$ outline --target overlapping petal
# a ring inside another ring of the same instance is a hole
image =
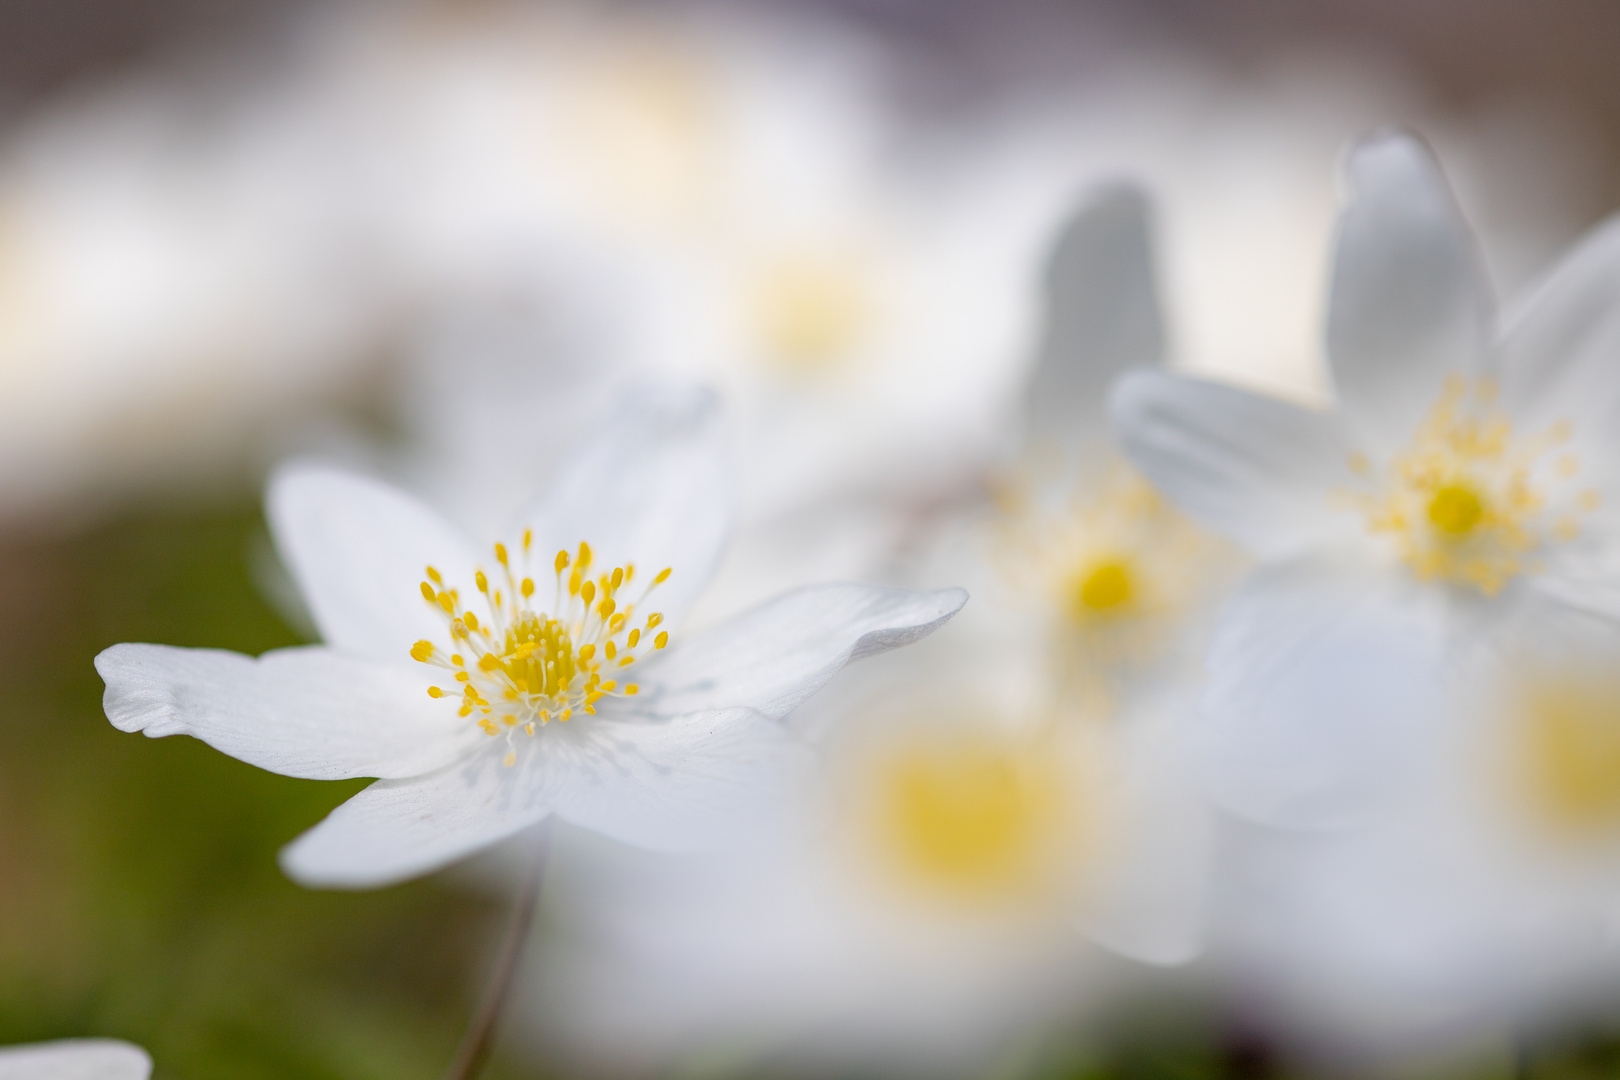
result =
[[[390,663],[401,660],[416,640],[442,636],[445,622],[424,602],[419,588],[427,565],[433,565],[448,573],[469,572],[474,559],[473,547],[426,505],[391,486],[348,471],[302,463],[283,468],[272,478],[267,497],[267,515],[278,550],[298,584],[324,642],[334,648]]]
[[[925,592],[857,585],[820,585],[794,590],[719,626],[684,639],[644,669],[641,679],[656,689],[645,705],[664,716],[709,708],[739,706],[780,718],[827,682],[845,663],[917,641],[942,625],[968,600],[966,592],[957,588]]]
[[[1344,168],[1350,197],[1338,224],[1326,344],[1340,405],[1354,429],[1379,440],[1379,448],[1399,442],[1438,393],[1446,372],[1478,372],[1487,360],[1493,304],[1474,241],[1456,207],[1435,160],[1418,140],[1403,133],[1376,135],[1353,149]]]
[[[535,549],[548,560],[558,550],[573,550],[582,540],[592,545],[598,565],[620,565],[631,561],[649,577],[665,567],[674,568],[671,578],[658,589],[655,607],[673,618],[687,608],[710,578],[729,529],[731,512],[717,402],[706,388],[684,387],[650,387],[627,397],[560,473],[558,486],[520,515],[518,528],[533,528]]]
[[[1299,406],[1216,383],[1153,371],[1129,372],[1116,383],[1111,399],[1122,448],[1137,468],[1187,513],[1263,558],[1290,555],[1332,534],[1341,519],[1328,497],[1332,488],[1350,479],[1346,451],[1334,418]]]
[[[0,1048],[0,1080],[146,1080],[152,1069],[151,1059],[143,1049],[130,1043],[112,1039],[65,1039],[55,1041]]]
[[[411,776],[443,766],[467,751],[482,735],[444,704],[426,696],[424,683],[399,665],[378,664],[318,646],[276,650],[255,658],[227,651],[120,643],[98,655],[95,666],[106,683],[104,705],[107,716],[118,729],[157,737],[188,734],[235,758],[282,775],[318,779]]]

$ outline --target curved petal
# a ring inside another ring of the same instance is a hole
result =
[[[669,566],[674,572],[649,603],[672,619],[688,608],[711,575],[730,527],[731,508],[716,398],[700,387],[653,387],[633,393],[595,427],[595,433],[559,470],[558,486],[520,516],[518,529],[533,528],[535,549],[547,565],[558,550],[575,550],[582,541],[592,545],[596,565],[608,567],[631,562],[650,576]]]
[[[509,768],[503,764],[508,742],[486,739],[486,747],[451,766],[421,776],[378,781],[336,808],[329,816],[281,850],[280,862],[286,875],[308,887],[358,889],[387,886],[432,872],[510,836],[545,818],[555,806],[556,786],[541,745],[549,740],[520,738],[514,745],[518,762]]]
[[[1195,749],[1208,791],[1219,805],[1240,817],[1281,829],[1335,828],[1358,819],[1383,798],[1399,791],[1426,764],[1446,709],[1442,680],[1442,636],[1424,614],[1373,582],[1302,562],[1258,570],[1225,608],[1207,661],[1211,676],[1199,715]]]
[[[428,507],[393,487],[361,475],[320,465],[300,464],[280,468],[268,485],[267,512],[278,552],[298,582],[326,645],[387,662],[406,663],[414,641],[445,637],[446,625],[439,611],[424,601],[420,588],[427,565],[438,567],[452,581],[473,572],[473,549]]]
[[[641,681],[645,698],[637,704],[665,716],[716,708],[744,707],[781,718],[823,685],[847,662],[913,642],[931,633],[955,614],[968,599],[960,588],[927,592],[859,585],[821,585],[791,591],[723,624],[678,642],[642,669]]]
[[[1352,149],[1344,169],[1349,196],[1337,229],[1326,345],[1337,392],[1348,422],[1390,446],[1403,441],[1424,410],[1434,402],[1446,372],[1475,373],[1486,360],[1493,304],[1476,246],[1430,153],[1418,139],[1404,133],[1385,133],[1369,139]]]
[[[1506,315],[1500,350],[1504,396],[1520,421],[1536,427],[1564,419],[1588,422],[1611,432],[1620,414],[1620,219],[1617,215],[1595,229]]]
[[[1333,417],[1233,387],[1154,371],[1129,372],[1116,383],[1111,403],[1123,451],[1156,487],[1190,515],[1263,558],[1286,556],[1322,540],[1338,523],[1330,492],[1353,477]]]
[[[659,722],[608,721],[592,727],[590,752],[559,757],[555,768],[564,773],[556,811],[565,820],[621,841],[643,847],[675,851],[703,850],[757,836],[780,818],[793,792],[811,770],[813,759],[807,748],[772,718],[751,709],[722,709],[681,715]]]
[[[256,659],[229,651],[120,643],[97,656],[95,666],[106,683],[103,708],[118,729],[158,737],[187,734],[239,760],[282,775],[316,779],[411,776],[452,762],[482,735],[445,701],[434,701],[425,694],[426,681],[401,668],[348,657],[319,646],[274,650]]]
[[[143,1049],[131,1043],[113,1039],[66,1039],[0,1048],[0,1080],[147,1080],[152,1070],[152,1061]]]
[[[1048,262],[1045,283],[1046,318],[1043,338],[1027,398],[1032,435],[1054,439],[1066,446],[1107,437],[1105,406],[1108,386],[1126,368],[1159,363],[1163,353],[1163,334],[1145,195],[1133,185],[1116,184],[1099,191],[1073,216],[1060,235]]]

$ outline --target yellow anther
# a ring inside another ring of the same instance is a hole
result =
[[[617,612],[609,621],[609,632],[616,634],[623,627],[627,619],[626,612]]]
[[[615,658],[616,654],[616,644],[611,640],[604,642],[604,650],[606,657],[610,660]]]
[[[629,582],[633,577],[635,568],[633,563],[626,563],[625,568],[624,581]]]
[[[641,632],[639,629],[632,629],[629,634],[627,640],[627,646],[632,649],[636,648],[639,643]]]
[[[626,656],[619,661],[619,666],[622,668],[628,666],[634,662],[636,658],[633,656]]]
[[[480,570],[475,572],[475,583],[478,590],[481,594],[487,594],[488,590],[488,583],[487,578],[483,571]]]
[[[608,680],[605,682],[601,683],[599,689],[604,693],[609,693],[613,691],[617,688],[617,684],[616,680]]]
[[[503,694],[503,698],[508,701],[515,701],[519,699],[520,695],[518,690],[508,688]]]
[[[532,547],[533,537],[533,533],[531,528],[525,528],[523,533],[522,544],[525,553]]]
[[[611,578],[611,588],[615,590],[622,586],[625,579],[625,574],[623,568],[615,568],[612,573]]]
[[[571,596],[579,595],[582,587],[582,578],[580,570],[577,565],[570,575],[569,582],[569,592]]]
[[[494,552],[497,562],[504,566],[508,565],[508,555],[506,547],[501,543],[494,544]]]
[[[587,606],[592,603],[596,594],[596,587],[594,582],[590,581],[585,581],[581,586],[579,593],[582,600]]]
[[[462,616],[462,620],[467,629],[476,632],[479,630],[479,623],[475,614],[469,611]]]
[[[464,658],[459,654],[452,654],[451,659],[452,664],[459,667],[464,666],[465,662]]]
[[[558,717],[559,720],[565,722],[571,718],[572,714],[572,709],[565,709]]]
[[[654,645],[655,649],[662,649],[667,645],[669,636],[668,631],[660,631],[656,636],[654,640]]]
[[[530,721],[524,726],[524,730],[527,735],[532,736],[535,734],[535,721]]]
[[[464,718],[469,717],[472,713],[473,710],[471,705],[463,705],[459,710],[459,715]]]
[[[535,585],[531,578],[526,577],[522,580],[520,588],[521,593],[525,599],[531,598],[535,590]]]
[[[509,751],[503,759],[503,765],[506,767],[511,767],[515,765],[517,759],[515,751]]]
[[[410,650],[410,654],[413,659],[420,662],[426,662],[432,657],[434,650],[433,642],[426,640],[420,640],[415,643]]]
[[[433,566],[429,565],[424,569],[429,580],[433,582],[435,586],[442,586],[443,582],[442,576]]]
[[[662,622],[663,616],[661,613],[652,613],[648,618],[646,622],[646,626],[648,630],[655,628]]]
[[[672,568],[666,567],[655,576],[653,584],[657,585],[662,583],[669,578],[672,572]]]
[[[597,609],[599,616],[605,619],[611,616],[614,612],[616,605],[615,601],[611,596],[607,596],[598,604]]]
[[[428,687],[428,695],[433,698],[438,699],[444,697],[444,692],[440,687],[434,686]]]
[[[440,592],[436,598],[439,605],[445,612],[453,615],[455,612],[455,601],[451,593],[447,592]]]
[[[592,556],[591,550],[588,544],[582,541],[580,545],[577,560],[577,566],[582,570],[588,568],[590,564]]]
[[[555,558],[554,563],[555,570],[559,574],[568,567],[570,561],[568,552],[564,550],[559,550]]]
[[[501,661],[491,653],[486,652],[480,659],[478,663],[479,668],[485,671],[493,671],[501,667]]]
[[[625,688],[625,694],[633,696],[639,692],[639,686],[636,684],[627,684]]]
[[[433,586],[429,583],[425,581],[421,583],[421,591],[424,599],[431,603],[437,602],[437,594]]]
[[[466,670],[456,672],[455,677],[458,681],[466,682],[470,679],[470,675]]]
[[[596,648],[595,644],[589,643],[581,646],[578,653],[580,661],[589,661],[595,654]]]

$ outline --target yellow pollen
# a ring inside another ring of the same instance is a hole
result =
[[[436,699],[444,697],[444,692],[440,687],[434,686],[430,686],[428,689],[429,696]]]
[[[555,571],[560,574],[569,564],[569,554],[565,551],[559,551],[556,556],[554,562]]]
[[[478,591],[482,594],[487,594],[488,590],[488,584],[486,576],[482,570],[475,572],[475,583]]]
[[[654,585],[661,584],[669,578],[672,572],[672,568],[665,568],[656,575],[654,579]]]
[[[654,648],[661,650],[667,645],[669,636],[667,631],[660,631],[656,636],[654,640]]]
[[[1127,560],[1115,558],[1103,561],[1086,570],[1079,579],[1075,597],[1079,610],[1075,613],[1083,617],[1088,614],[1111,614],[1129,606],[1133,596],[1133,573]]]
[[[1571,426],[1562,422],[1539,434],[1517,437],[1508,416],[1497,407],[1494,382],[1449,377],[1438,400],[1418,426],[1408,446],[1393,457],[1381,474],[1370,467],[1357,471],[1372,488],[1348,492],[1347,504],[1362,513],[1370,533],[1391,538],[1396,552],[1420,580],[1437,580],[1471,587],[1488,596],[1495,595],[1514,577],[1535,567],[1530,555],[1546,544],[1573,536],[1579,529],[1572,514],[1591,510],[1583,498],[1565,499],[1559,487],[1579,472],[1579,459],[1565,451],[1549,457],[1573,435]]]
[[[412,658],[419,662],[427,662],[432,656],[434,649],[433,642],[425,640],[420,640],[413,645],[410,651]]]
[[[494,551],[497,562],[504,567],[508,565],[508,555],[507,550],[503,544],[497,543],[494,546]]]

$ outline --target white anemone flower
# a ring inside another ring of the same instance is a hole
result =
[[[424,505],[377,481],[318,466],[289,466],[273,477],[266,503],[273,536],[308,603],[325,645],[273,651],[257,659],[220,651],[124,643],[98,656],[108,716],[117,727],[155,737],[188,733],[246,762],[286,775],[315,778],[380,777],[283,851],[283,867],[300,883],[333,887],[373,887],[430,871],[554,815],[625,841],[659,847],[702,846],[755,827],[802,753],[777,721],[850,660],[908,642],[935,629],[966,601],[960,589],[925,593],[844,584],[799,589],[685,641],[669,637],[713,567],[726,532],[727,513],[713,402],[701,391],[644,393],[605,418],[562,469],[551,492],[518,517],[511,532],[485,556]]]
[[[1050,323],[1033,390],[1032,441],[1062,463],[1038,476],[1029,498],[931,523],[917,575],[971,581],[977,601],[947,632],[801,710],[794,722],[823,748],[823,783],[799,802],[800,825],[760,854],[696,868],[577,846],[557,883],[569,934],[538,963],[529,1000],[543,1034],[620,1064],[734,1045],[744,1054],[893,1062],[969,1071],[1053,1017],[1099,1002],[1130,976],[1124,958],[1156,966],[1182,965],[1199,953],[1212,852],[1209,808],[1188,777],[1179,722],[1198,683],[1197,645],[1228,562],[1217,543],[1156,498],[1108,447],[1103,395],[1120,368],[1157,362],[1162,345],[1144,200],[1135,190],[1110,187],[1085,204],[1055,246],[1048,281]]]
[[[153,1063],[144,1050],[130,1043],[111,1039],[66,1039],[49,1042],[0,1047],[0,1080],[148,1080]]]
[[[1340,222],[1326,341],[1336,390],[1334,407],[1317,411],[1213,383],[1158,373],[1127,374],[1113,399],[1126,451],[1171,499],[1263,560],[1222,617],[1201,724],[1200,754],[1209,788],[1222,806],[1244,820],[1228,909],[1237,950],[1287,987],[1280,999],[1342,1037],[1455,1037],[1557,985],[1557,971],[1581,966],[1614,906],[1601,836],[1610,822],[1609,726],[1615,696],[1603,673],[1614,665],[1620,525],[1614,514],[1612,353],[1620,344],[1620,227],[1602,225],[1502,320],[1500,331],[1472,243],[1429,154],[1411,137],[1384,134],[1355,148],[1347,161],[1348,201]]]

